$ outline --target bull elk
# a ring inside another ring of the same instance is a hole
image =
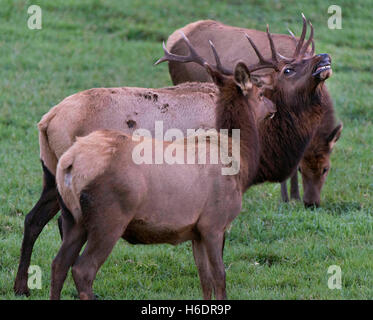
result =
[[[40,156],[43,173],[43,189],[39,200],[25,218],[24,227],[24,234],[22,243],[20,261],[14,287],[15,294],[30,294],[27,285],[28,273],[33,247],[36,240],[46,224],[56,215],[60,208],[56,187],[55,174],[58,160],[62,155],[74,142],[78,136],[85,136],[97,130],[103,129],[118,130],[131,135],[137,129],[141,128],[150,130],[153,137],[155,133],[155,121],[162,121],[164,130],[178,128],[186,134],[187,129],[202,129],[216,128],[216,103],[219,93],[219,89],[214,83],[186,83],[174,87],[155,89],[125,87],[119,88],[96,88],[77,93],[66,98],[44,115],[38,125],[39,133]],[[271,101],[263,96],[263,89],[255,86],[250,97],[259,97],[267,108],[255,109],[257,120],[263,117],[268,110],[273,116],[275,110]],[[194,54],[189,58],[193,59],[198,55]],[[63,232],[60,224],[60,234]],[[222,68],[221,62],[218,67]]]
[[[251,71],[269,66],[263,65],[248,67],[240,61],[235,67],[233,77],[223,74],[217,59],[217,65],[212,67],[190,47],[191,54],[187,57],[182,57],[166,54],[164,60],[183,61],[194,61],[205,67],[217,86],[216,113],[216,129],[240,129],[240,169],[237,175],[222,175],[221,171],[225,164],[183,164],[184,153],[178,164],[161,164],[155,165],[135,164],[131,155],[139,142],[131,140],[131,136],[119,131],[96,131],[85,137],[79,138],[63,155],[58,162],[56,177],[62,211],[63,239],[62,246],[52,265],[51,299],[59,299],[64,280],[71,265],[74,281],[81,299],[94,299],[92,284],[99,269],[121,237],[132,243],[151,244],[165,243],[176,244],[187,241],[192,241],[195,260],[198,270],[204,298],[211,299],[212,291],[217,299],[226,299],[225,270],[223,262],[223,250],[225,230],[241,210],[242,195],[252,183],[259,161],[259,142],[254,110],[266,108],[268,103],[263,99],[250,76]],[[85,241],[88,241],[82,255],[77,257]],[[208,159],[215,146],[210,143]],[[231,137],[228,143],[231,152],[233,142]],[[186,148],[187,139],[180,142]],[[261,85],[260,81],[255,77],[255,83]]]
[[[300,167],[303,183],[304,194],[303,199],[306,206],[319,205],[321,190],[330,167],[330,158],[332,147],[339,138],[342,128],[341,124],[336,124],[333,105],[323,81],[331,74],[331,70],[327,68],[330,61],[326,55],[318,55],[320,61],[319,65],[327,70],[320,69],[316,72],[316,63],[312,60],[314,51],[313,29],[311,24],[311,34],[307,43],[303,46],[306,34],[306,19],[302,14],[303,22],[303,28],[300,38],[296,39],[294,35],[272,34],[273,42],[280,55],[292,58],[283,60],[279,67],[282,71],[276,74],[279,78],[274,89],[281,94],[276,94],[276,104],[280,105],[284,103],[289,104],[287,108],[282,108],[277,120],[268,125],[264,123],[259,131],[262,143],[262,155],[256,183],[265,181],[282,182],[281,187],[282,200],[288,201],[286,185],[286,180],[291,174],[291,198],[299,199],[299,193],[297,175],[297,166],[301,158]],[[206,45],[206,39],[212,40],[221,54],[222,63],[228,68],[233,67],[234,63],[241,60],[248,64],[255,63],[257,56],[254,50],[248,50],[245,34],[255,43],[264,57],[269,57],[273,54],[268,50],[266,34],[261,31],[228,26],[212,20],[202,20],[187,25],[171,34],[167,42],[167,49],[171,52],[177,54],[184,54],[186,49],[184,42],[180,38],[179,31],[184,32],[192,43],[207,60],[213,58]],[[190,81],[211,82],[211,77],[197,64],[180,64],[169,62],[169,72],[174,85]],[[308,94],[307,107],[302,107],[303,100]],[[266,132],[267,128],[274,135],[272,140]],[[312,121],[302,121],[307,113]],[[312,49],[308,49],[306,44],[312,44]],[[307,126],[304,130],[299,126]]]

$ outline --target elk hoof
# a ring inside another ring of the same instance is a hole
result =
[[[30,292],[27,286],[28,285],[17,285],[17,283],[14,287],[14,291],[15,295],[20,296],[24,295],[28,297],[30,296]]]

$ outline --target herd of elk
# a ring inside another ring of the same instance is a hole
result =
[[[129,137],[138,128],[149,129],[154,135],[154,124],[156,120],[163,121],[164,129],[177,128],[183,131],[194,128],[241,128],[241,154],[243,166],[238,176],[228,181],[246,181],[235,194],[235,200],[226,201],[219,210],[238,203],[243,191],[251,185],[266,181],[281,182],[295,172],[299,162],[305,187],[310,179],[309,188],[315,194],[315,171],[321,160],[328,168],[330,152],[341,131],[342,126],[335,126],[334,111],[324,82],[331,74],[331,60],[328,54],[314,55],[313,32],[312,25],[310,38],[304,43],[307,23],[304,18],[302,35],[299,40],[283,35],[272,35],[267,31],[265,42],[261,31],[243,29],[246,33],[231,35],[231,39],[237,39],[237,50],[230,52],[235,46],[222,43],[217,32],[210,34],[217,49],[206,52],[202,44],[210,35],[204,34],[205,29],[200,26],[191,33],[187,30],[183,30],[191,41],[184,36],[170,44],[172,35],[167,44],[170,52],[165,48],[166,58],[160,61],[169,61],[170,73],[174,82],[187,80],[175,80],[175,74],[184,75],[197,82],[182,83],[173,87],[158,89],[132,88],[103,88],[87,90],[68,97],[49,111],[39,123],[40,156],[43,170],[43,189],[40,199],[26,217],[20,262],[14,288],[16,294],[28,294],[27,273],[34,244],[43,228],[62,207],[60,230],[63,235],[63,244],[54,264],[51,297],[58,298],[67,270],[74,262],[82,245],[87,240],[93,246],[98,245],[89,229],[82,236],[80,218],[88,212],[90,216],[100,218],[93,212],[104,207],[103,216],[115,219],[117,213],[131,209],[121,221],[122,229],[107,241],[114,243],[122,236],[130,242],[157,243],[153,233],[164,234],[157,242],[179,242],[191,238],[205,298],[209,298],[214,287],[216,298],[224,298],[221,265],[207,274],[203,271],[208,259],[202,259],[200,255],[206,253],[201,242],[201,229],[187,229],[194,224],[186,225],[184,220],[175,221],[174,229],[163,229],[152,220],[147,224],[152,215],[138,216],[136,206],[138,199],[129,197],[126,189],[121,189],[120,185],[110,194],[98,191],[109,183],[129,183],[121,187],[131,187],[129,178],[135,179],[126,168],[116,165],[116,157],[127,157],[126,148],[132,148]],[[70,178],[79,177],[80,173],[66,177],[69,167],[62,167],[62,159],[69,159],[74,162],[74,155],[78,149],[103,155],[96,160],[105,175],[93,176],[98,189],[93,189],[82,181],[77,182],[81,189],[66,196],[63,191]],[[90,277],[97,272],[99,265],[84,267],[92,257],[87,260],[79,258],[73,275],[82,298],[92,298],[91,283],[82,281],[80,272],[90,272],[85,277]],[[240,113],[240,123],[236,113],[229,112],[230,118],[222,116],[232,101],[254,111],[255,117]],[[111,250],[110,245],[96,258],[103,262]],[[144,197],[144,205],[158,199],[150,198],[146,190],[140,189]],[[75,248],[65,256],[66,262],[61,262],[62,252],[70,245]],[[238,207],[230,212],[224,212],[227,218],[233,219],[239,211]],[[259,69],[275,70],[269,73],[256,72],[254,65]],[[202,174],[197,165],[187,176],[192,180],[193,170]],[[130,200],[129,208],[118,196],[118,192],[125,199]],[[239,75],[248,80],[246,88],[239,80]],[[220,25],[226,27],[220,34],[222,38],[232,27]],[[325,172],[317,189],[319,193],[326,176]],[[144,173],[144,169],[134,167],[130,171]],[[213,32],[216,22],[207,21]],[[238,47],[244,41],[246,45],[245,52]],[[248,150],[242,143],[246,141],[252,143]],[[224,53],[220,61],[217,56],[217,50]],[[256,151],[248,158],[245,150]],[[62,200],[56,188],[56,174]],[[162,179],[169,177],[171,183],[173,178],[164,172]],[[160,189],[154,189],[154,194],[160,197]],[[190,51],[190,56],[184,57],[186,48]],[[58,180],[58,172],[65,176],[62,180]],[[108,210],[112,200],[116,208]],[[254,60],[253,53],[259,58],[259,64]],[[216,67],[211,62],[212,56],[216,59]],[[146,172],[144,183],[151,177]],[[72,211],[70,200],[76,203]],[[237,60],[237,52],[244,55]],[[101,148],[95,141],[102,141]],[[328,130],[331,123],[334,130]],[[246,138],[242,139],[244,133],[248,134]],[[172,240],[173,235],[180,240]],[[315,160],[317,152],[320,157]],[[324,130],[320,129],[325,122]],[[98,131],[105,129],[114,131]],[[304,198],[306,202],[306,186]]]
[[[268,103],[251,79],[250,74],[253,69],[240,62],[234,67],[234,76],[227,76],[217,67],[212,67],[196,55],[194,60],[204,66],[211,76],[218,89],[216,100],[216,129],[240,129],[240,169],[237,175],[222,175],[221,170],[224,166],[220,161],[217,165],[212,163],[190,165],[186,164],[161,164],[157,165],[135,164],[132,158],[132,153],[138,142],[132,140],[131,136],[119,131],[97,131],[78,139],[74,144],[60,159],[57,167],[56,180],[63,210],[63,240],[61,248],[52,265],[51,299],[58,299],[70,265],[80,299],[94,299],[92,287],[97,271],[109,255],[117,241],[122,237],[131,243],[151,244],[164,243],[177,244],[191,239],[193,246],[193,251],[200,278],[204,299],[211,299],[212,291],[217,299],[226,299],[225,272],[223,257],[224,235],[226,229],[241,210],[242,196],[252,183],[259,161],[259,142],[254,109],[267,109]],[[221,146],[210,143],[207,156],[209,158],[213,149]],[[87,245],[80,257],[77,256],[86,240]],[[187,148],[188,139],[184,139],[180,142]],[[228,142],[230,150],[232,142],[232,137]],[[173,56],[166,55],[166,59],[173,59]]]
[[[32,251],[35,241],[45,225],[55,216],[60,209],[56,187],[55,177],[58,160],[72,145],[78,136],[83,136],[100,129],[118,130],[131,135],[135,130],[140,128],[149,130],[154,137],[155,133],[154,121],[162,121],[164,130],[178,128],[186,135],[187,129],[216,128],[216,103],[220,89],[215,84],[205,83],[188,83],[168,88],[154,89],[125,87],[119,88],[97,88],[78,93],[66,98],[47,113],[38,124],[39,132],[40,155],[43,172],[43,188],[40,199],[26,217],[20,262],[15,282],[14,289],[17,294],[29,294],[27,285],[28,273]],[[261,97],[272,116],[275,109],[269,99]],[[260,119],[264,109],[255,109]],[[254,88],[257,94],[263,94],[262,89]],[[195,59],[196,54],[190,56],[190,59]]]
[[[299,113],[303,112],[302,99],[308,95],[307,102],[310,106],[310,110],[315,110],[320,106],[322,110],[319,121],[299,124],[292,122],[293,117],[285,116],[287,110],[281,109],[284,116],[277,116],[277,122],[270,122],[272,132],[276,131],[278,139],[271,135],[275,140],[267,140],[262,149],[261,169],[258,174],[257,183],[265,181],[281,182],[281,192],[283,201],[289,201],[286,186],[286,179],[291,175],[291,198],[300,199],[299,194],[297,175],[297,163],[301,172],[303,183],[303,201],[306,206],[319,206],[321,190],[330,167],[330,157],[333,146],[341,134],[342,124],[336,124],[333,105],[325,85],[318,85],[318,97],[309,94],[317,83],[313,68],[316,64],[308,60],[313,57],[314,48],[308,51],[306,45],[302,47],[306,32],[306,19],[302,14],[303,22],[303,29],[299,41],[293,35],[273,34],[273,41],[280,56],[292,57],[292,59],[279,59],[282,72],[275,91],[284,93],[276,96],[275,100],[276,105],[288,104],[292,112]],[[167,40],[167,49],[171,52],[177,54],[185,54],[187,49],[180,36],[179,30],[185,33],[197,50],[211,62],[212,56],[206,45],[206,38],[212,41],[221,54],[221,62],[228,68],[232,68],[236,62],[241,60],[248,64],[254,63],[257,58],[254,50],[247,50],[247,40],[244,35],[248,35],[257,45],[264,57],[269,57],[271,53],[267,44],[265,33],[261,31],[234,27],[210,20],[200,20],[175,31]],[[180,64],[169,62],[169,72],[174,85],[190,81],[210,82],[211,79],[204,69],[194,64]],[[301,139],[295,141],[289,150],[288,146],[294,134],[292,127],[297,126],[312,126],[312,132],[303,133]],[[319,78],[329,76],[331,71],[320,70]],[[320,65],[327,67],[330,62],[325,55],[324,60]],[[311,34],[308,43],[314,45],[313,38],[313,29],[311,25]],[[283,159],[282,163],[276,163],[275,158]],[[299,164],[299,157],[306,148],[302,159]],[[286,96],[290,97],[293,101],[284,100]],[[271,171],[276,167],[282,171]],[[262,133],[267,126],[263,125]],[[285,152],[278,153],[281,149]],[[299,93],[293,94],[293,90]]]

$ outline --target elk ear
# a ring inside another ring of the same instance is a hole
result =
[[[215,84],[220,87],[222,87],[224,83],[224,76],[219,72],[213,69],[209,64],[205,62],[204,66],[207,72],[210,76]]]
[[[274,80],[272,74],[264,74],[262,75],[258,74],[256,75],[252,74],[251,76],[251,80],[253,84],[260,88],[272,90],[274,89]]]
[[[329,144],[329,148],[332,149],[340,137],[343,127],[343,123],[341,122],[336,126],[330,134],[327,139],[327,143]]]
[[[241,62],[238,62],[235,67],[234,72],[234,80],[237,86],[241,89],[243,94],[247,96],[248,90],[252,89],[253,84],[251,81],[250,77],[250,73],[245,63]]]

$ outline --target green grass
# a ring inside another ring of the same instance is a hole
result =
[[[280,190],[278,184],[266,184],[254,187],[246,193],[242,213],[234,222],[228,234],[224,257],[227,271],[227,288],[229,297],[235,299],[373,299],[373,222],[372,213],[373,169],[372,148],[373,54],[372,19],[373,1],[333,1],[342,7],[343,30],[328,30],[327,25],[329,3],[324,1],[281,1],[245,0],[223,1],[202,0],[182,1],[87,1],[0,1],[0,207],[0,299],[15,299],[12,288],[18,264],[24,217],[38,199],[42,184],[36,124],[44,113],[68,95],[93,87],[131,86],[158,87],[170,85],[166,64],[154,68],[152,63],[162,55],[161,41],[177,28],[197,19],[217,19],[227,24],[264,30],[266,23],[270,23],[272,32],[286,33],[287,26],[299,35],[301,26],[300,19],[301,12],[311,19],[315,28],[317,52],[328,52],[333,58],[334,75],[328,82],[338,115],[344,124],[344,130],[332,156],[333,166],[322,194],[322,208],[313,211],[304,209],[301,203],[280,204]],[[168,245],[146,246],[133,246],[121,241],[101,269],[94,284],[95,293],[103,299],[200,299],[201,295],[197,273],[189,243],[174,247]],[[32,265],[39,265],[43,271],[42,290],[33,290],[30,299],[47,299],[49,293],[50,265],[61,244],[55,219],[44,230],[36,244],[32,260]],[[38,3],[43,10],[43,30],[28,30],[27,25],[27,6]],[[330,290],[327,285],[329,265],[339,265],[342,269],[342,290]],[[64,299],[76,299],[76,291],[70,274],[61,293]]]

